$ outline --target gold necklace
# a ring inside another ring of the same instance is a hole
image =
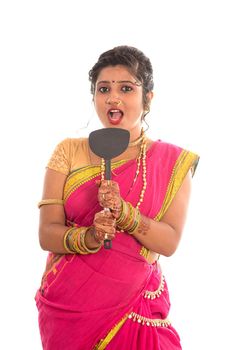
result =
[[[142,141],[144,136],[143,132],[142,131],[140,137],[135,140],[131,142],[130,141],[128,147],[132,147],[137,145]]]

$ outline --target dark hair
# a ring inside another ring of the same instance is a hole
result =
[[[153,70],[152,65],[148,57],[146,57],[144,53],[138,49],[134,47],[124,45],[122,46],[118,46],[101,54],[99,57],[97,62],[92,68],[89,72],[89,79],[91,83],[91,93],[94,94],[96,82],[99,74],[102,69],[108,66],[112,66],[121,65],[125,66],[134,77],[142,84],[143,92],[143,98],[144,108],[149,109],[148,102],[146,94],[150,91],[152,91],[154,86],[153,79]]]

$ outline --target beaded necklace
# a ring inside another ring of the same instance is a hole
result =
[[[138,139],[130,143],[129,144],[130,147],[137,145],[139,143],[141,143],[140,147],[140,151],[138,156],[137,159],[137,167],[135,176],[132,184],[129,191],[130,192],[134,185],[138,177],[140,172],[141,165],[142,163],[142,176],[143,184],[140,195],[139,199],[136,205],[136,209],[139,209],[140,206],[143,201],[147,185],[147,181],[146,176],[147,172],[146,161],[146,141],[144,132],[142,129],[141,135]],[[105,166],[105,161],[102,157],[101,160],[101,180],[104,180]]]

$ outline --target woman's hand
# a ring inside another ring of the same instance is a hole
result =
[[[115,238],[116,228],[116,220],[113,216],[111,212],[108,210],[102,210],[102,211],[95,214],[93,225],[94,226],[94,230],[93,234],[94,238],[97,242],[103,243],[105,239],[112,240]]]
[[[109,208],[114,218],[118,218],[119,215],[121,210],[122,204],[122,200],[120,194],[119,186],[117,182],[110,180],[102,180],[100,183],[98,192],[98,196],[99,204],[104,208]]]

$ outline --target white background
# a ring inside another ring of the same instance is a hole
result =
[[[82,4],[77,1],[24,1],[5,0],[0,2],[0,51],[1,179],[1,241],[0,266],[1,270],[0,311],[1,325],[0,348],[5,350],[12,349],[37,350],[41,349],[34,298],[45,264],[46,253],[40,250],[38,239],[38,214],[37,203],[41,196],[45,164],[56,144],[65,137],[83,135],[82,129],[91,118],[90,129],[95,128],[95,116],[89,91],[88,72],[102,52],[117,45],[126,44],[138,47],[150,57],[155,71],[155,99],[149,118],[150,136],[174,143],[200,154],[201,158],[193,184],[193,190],[187,223],[181,243],[177,251],[172,257],[161,260],[169,285],[172,305],[170,318],[182,339],[183,348],[187,350],[208,349],[234,349],[232,320],[233,312],[233,246],[231,242],[233,230],[233,129],[231,122],[234,116],[233,97],[234,72],[233,33],[234,29],[232,1],[185,0],[169,1],[86,1]]]

